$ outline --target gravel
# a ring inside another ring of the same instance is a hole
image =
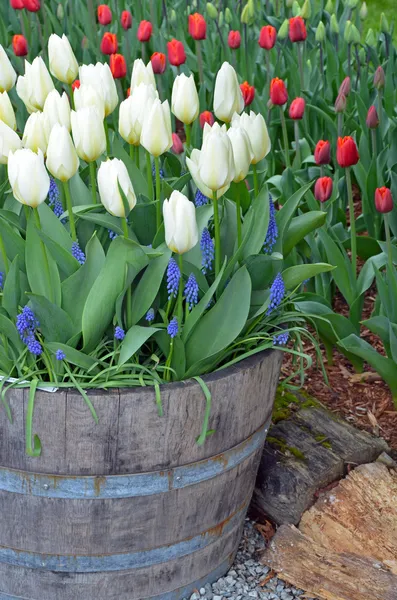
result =
[[[270,571],[269,567],[262,565],[258,562],[259,554],[266,546],[263,536],[255,529],[253,521],[246,519],[243,536],[233,565],[226,575],[212,584],[208,584],[193,593],[190,597],[183,600],[295,600],[300,598],[304,594],[303,590],[295,588],[275,577],[263,583]],[[310,598],[305,594],[305,599]]]

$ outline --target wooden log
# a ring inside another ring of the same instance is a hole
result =
[[[390,572],[386,566],[368,557],[362,557],[347,553],[336,553],[331,550],[326,549],[291,525],[283,525],[279,528],[260,561],[275,570],[280,578],[304,590],[308,593],[323,600],[397,600],[397,576]]]

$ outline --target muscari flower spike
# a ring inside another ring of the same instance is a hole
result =
[[[266,314],[269,315],[279,306],[284,298],[285,294],[285,287],[283,279],[281,273],[278,273],[272,284],[270,291],[270,303]]]
[[[58,198],[55,202],[53,209],[55,215],[59,218],[63,213],[63,207],[61,202]],[[64,222],[63,220],[62,222]]]
[[[113,231],[114,230],[108,229],[109,238],[112,240],[118,237],[118,234]]]
[[[49,206],[53,207],[59,199],[60,197],[59,191],[58,187],[54,178],[50,176],[50,185],[48,194]]]
[[[278,229],[275,217],[276,212],[274,204],[270,195],[269,198],[269,221],[268,228],[266,236],[264,243],[263,249],[265,253],[270,255],[277,240],[278,236]]]
[[[215,249],[214,243],[207,228],[204,228],[201,238],[200,243],[200,247],[202,254],[202,272],[205,274],[212,269],[212,263],[214,259]]]
[[[71,252],[74,258],[78,261],[81,266],[85,263],[86,259],[85,253],[82,251],[77,241],[74,241],[72,245]]]
[[[119,341],[122,341],[125,337],[125,332],[120,326],[116,326],[115,328],[114,335],[115,339]]]
[[[161,180],[162,179],[164,178],[164,171],[160,166],[159,172]],[[155,165],[153,162],[152,167],[152,174],[154,178],[156,173],[155,167]]]
[[[66,357],[65,353],[60,349],[58,349],[55,354],[56,360],[61,361],[65,359]]]
[[[167,331],[171,338],[173,339],[178,334],[179,328],[178,321],[176,317],[173,317],[173,318],[170,322],[167,328]]]
[[[147,321],[150,323],[154,320],[155,316],[155,312],[153,308],[150,308],[147,313],[145,319]]]
[[[4,286],[4,273],[0,271],[0,290],[2,290]]]
[[[42,352],[42,347],[35,336],[35,331],[38,326],[39,328],[39,322],[36,318],[31,308],[25,306],[20,314],[17,315],[16,326],[18,332],[21,340],[27,347],[30,353],[39,356]]]
[[[193,273],[191,273],[186,283],[184,290],[184,296],[186,300],[188,307],[189,311],[193,310],[192,309],[198,302],[199,286],[195,277]]]
[[[181,274],[179,267],[177,263],[174,258],[171,258],[168,264],[167,271],[167,281],[168,299],[170,299],[177,296]]]
[[[273,345],[286,345],[289,339],[289,333],[287,332],[283,332],[283,333],[276,335],[273,338]]]
[[[198,188],[195,195],[194,201],[196,208],[204,205],[208,204],[209,200],[207,196],[205,196]]]

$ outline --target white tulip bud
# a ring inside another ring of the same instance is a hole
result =
[[[34,152],[38,152],[39,149],[45,155],[47,151],[48,142],[51,130],[50,124],[48,118],[45,113],[36,112],[31,114],[26,122],[22,140],[23,148],[28,148]]]
[[[23,204],[35,208],[45,201],[50,187],[50,179],[44,165],[44,157],[40,150],[36,153],[29,149],[19,149],[14,152],[10,152],[8,162],[8,176],[12,189],[14,197]]]
[[[250,141],[247,132],[241,127],[231,127],[227,133],[232,145],[235,174],[233,181],[237,183],[243,180],[247,176],[253,156],[253,153]]]
[[[76,111],[71,111],[71,117],[72,133],[78,156],[87,162],[92,162],[98,159],[100,155],[104,153],[106,149],[106,137],[103,122],[95,107],[89,106]]]
[[[4,122],[0,120],[0,164],[7,164],[10,151],[14,152],[22,147],[22,143],[19,137],[16,132],[12,129]]]
[[[0,120],[7,124],[11,128],[16,131],[16,122],[14,110],[10,100],[7,92],[5,91],[0,94]]]
[[[49,65],[51,74],[62,82],[70,85],[76,78],[78,74],[78,64],[69,41],[65,35],[62,35],[62,38],[55,34],[51,34],[49,38],[48,45]]]
[[[163,206],[163,210],[166,244],[172,251],[179,254],[183,254],[195,247],[199,239],[195,207],[183,193],[174,190],[169,199],[164,201]]]
[[[49,93],[44,104],[43,112],[47,117],[49,121],[51,129],[57,123],[65,127],[69,132],[71,127],[70,118],[70,106],[68,97],[65,92],[61,96],[57,90],[54,90]]]
[[[16,79],[17,75],[3,47],[0,44],[0,92],[8,91],[14,87]]]
[[[24,103],[29,113],[43,110],[45,101],[48,95],[54,88],[53,82],[45,64],[41,57],[36,57],[31,64],[25,60],[25,75],[19,77],[16,85],[17,93]]]
[[[158,99],[158,93],[152,85],[142,83],[133,89],[130,96],[120,104],[119,115],[119,132],[122,138],[130,144],[136,146],[140,144],[141,135],[145,114],[150,112],[154,100]]]
[[[126,166],[121,160],[116,158],[102,162],[98,170],[98,186],[101,202],[109,213],[115,216],[123,218],[126,217],[122,196],[120,192],[119,185],[122,190],[128,202],[129,207],[132,211],[136,204],[136,196]]]
[[[266,156],[271,151],[271,144],[265,120],[261,114],[257,114],[252,111],[248,114],[243,112],[242,116],[235,114],[232,119],[232,127],[242,127],[247,133],[250,140],[253,154],[252,164],[256,164]]]
[[[142,83],[144,83],[147,85],[152,85],[156,90],[156,83],[151,62],[150,60],[146,66],[145,65],[142,59],[137,59],[134,61],[131,80],[131,92],[138,86]]]
[[[197,90],[195,84],[193,75],[187,76],[182,73],[175,78],[172,91],[171,108],[172,112],[179,120],[185,124],[190,124],[198,117],[199,111],[199,100]]]
[[[244,108],[244,99],[238,82],[236,73],[232,66],[227,62],[224,62],[216,77],[214,95],[214,113],[219,120],[226,122],[230,122],[234,113],[241,113]]]
[[[102,120],[104,119],[105,115],[105,108],[103,96],[91,85],[83,84],[74,90],[74,102],[76,110],[90,106],[94,106],[97,110]]]
[[[82,85],[92,85],[103,98],[105,109],[105,116],[107,116],[114,111],[118,103],[118,95],[116,85],[109,66],[108,64],[96,63],[97,64],[84,65],[79,68],[79,78]]]
[[[204,138],[199,160],[199,175],[204,184],[214,192],[230,184],[235,176],[233,153],[231,142],[226,132],[216,123],[210,128],[206,122],[204,129]]]
[[[197,149],[193,149],[190,156],[186,158],[186,163],[191,175],[193,180],[197,187],[205,196],[209,198],[213,198],[213,192],[210,188],[205,185],[200,177],[199,172],[199,166],[201,151]],[[230,187],[230,181],[224,186],[216,191],[216,196],[218,200]]]
[[[68,129],[57,122],[52,129],[49,140],[47,151],[47,157],[46,166],[52,175],[63,182],[67,181],[73,177],[79,168],[79,159]]]
[[[141,145],[151,154],[156,157],[161,155],[171,148],[173,142],[172,139],[171,116],[169,105],[167,100],[162,103],[159,99],[155,99],[150,109],[145,115],[144,121],[141,134]]]

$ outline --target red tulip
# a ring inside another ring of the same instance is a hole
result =
[[[152,25],[150,21],[146,21],[144,20],[140,22],[137,33],[137,37],[140,42],[145,42],[149,41],[152,33]]]
[[[103,4],[98,6],[97,12],[98,22],[102,25],[107,25],[111,23],[112,19],[112,13],[110,7],[107,5]]]
[[[183,153],[184,149],[183,144],[180,138],[177,133],[172,133],[172,139],[173,143],[171,149],[175,154],[179,154]]]
[[[22,35],[18,34],[13,36],[12,43],[14,54],[21,57],[26,56],[28,53],[28,46],[26,38]]]
[[[213,114],[209,111],[204,111],[200,114],[199,118],[200,126],[203,130],[205,123],[208,123],[211,127],[214,123],[214,118]]]
[[[240,87],[243,97],[245,105],[246,106],[250,105],[253,101],[255,96],[255,87],[250,85],[246,80],[244,83],[240,85]]]
[[[321,177],[316,181],[314,190],[314,194],[316,199],[321,202],[326,202],[331,197],[333,189],[333,183],[332,178],[328,177]]]
[[[342,93],[339,93],[335,102],[335,112],[338,113],[342,113],[346,110],[347,100],[345,95],[341,92]]]
[[[179,40],[173,39],[167,43],[168,59],[171,65],[175,66],[179,66],[186,62],[186,56],[183,44]]]
[[[127,98],[130,97],[131,90],[130,86],[127,90],[126,95]]]
[[[203,16],[199,13],[195,13],[188,16],[188,27],[189,33],[193,39],[198,40],[202,40],[206,38],[206,22]]]
[[[154,52],[156,53],[153,53],[150,60],[152,65],[153,71],[156,74],[160,74],[164,73],[166,66],[166,58],[165,54],[158,52]]]
[[[14,9],[19,10],[24,8],[24,1],[22,0],[10,0],[10,6]]]
[[[277,36],[277,32],[275,28],[270,25],[262,27],[260,33],[258,43],[261,47],[267,50],[272,49],[275,45]]]
[[[317,144],[315,150],[314,155],[315,161],[317,165],[325,165],[330,163],[331,157],[331,149],[329,141],[320,140]]]
[[[284,81],[278,78],[274,78],[271,82],[270,87],[270,98],[273,105],[278,105],[282,106],[287,102],[288,98],[288,94]]]
[[[231,49],[237,49],[240,47],[241,43],[241,35],[239,31],[230,31],[228,37],[228,44]]]
[[[23,2],[24,8],[25,8],[30,12],[37,12],[39,11],[41,6],[40,4],[40,0],[23,0]]]
[[[303,117],[305,109],[305,100],[300,97],[296,97],[292,102],[289,109],[289,117],[294,120],[301,120]]]
[[[118,46],[117,35],[109,32],[105,32],[102,39],[100,47],[102,53],[106,55],[111,55],[117,53]]]
[[[374,86],[378,89],[382,89],[385,85],[385,74],[383,69],[380,65],[376,71],[374,77]]]
[[[345,168],[350,167],[358,163],[359,159],[359,155],[356,143],[351,136],[348,136],[343,138],[339,137],[337,144],[337,160],[340,167]]]
[[[80,88],[81,83],[79,79],[75,80],[72,84],[72,90],[74,91],[76,89]]]
[[[394,207],[392,195],[390,189],[385,187],[381,187],[376,189],[375,194],[375,206],[377,211],[381,213],[387,213],[392,211]]]
[[[343,94],[346,98],[350,93],[351,89],[351,82],[350,77],[347,76],[343,81],[339,89],[339,94]]]
[[[132,27],[132,13],[127,10],[123,10],[121,16],[121,24],[124,30],[126,30],[126,31]]]
[[[376,129],[379,125],[379,117],[375,106],[371,106],[368,111],[366,120],[366,124],[368,128],[372,129]]]
[[[110,68],[114,79],[117,79],[125,77],[127,72],[126,61],[123,55],[119,54],[112,54],[110,57]]]
[[[302,42],[306,40],[307,36],[307,32],[305,23],[301,16],[290,18],[289,23],[289,37],[292,43],[298,42]]]

